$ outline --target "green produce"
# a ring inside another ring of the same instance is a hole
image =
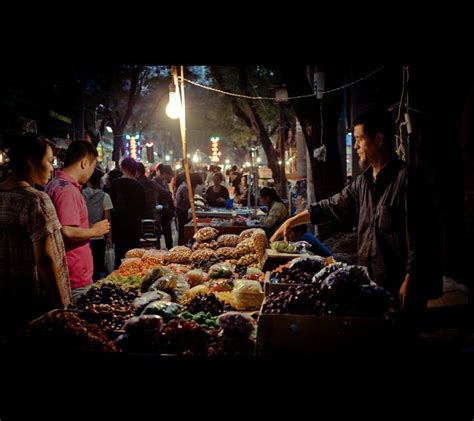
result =
[[[297,247],[283,241],[276,241],[271,244],[271,248],[276,251],[278,252],[285,253],[293,253],[297,252]]]

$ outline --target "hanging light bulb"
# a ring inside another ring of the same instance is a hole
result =
[[[166,113],[170,119],[176,119],[180,117],[181,112],[180,107],[178,95],[175,88],[174,84],[170,84],[169,89],[170,89],[169,96],[169,102],[166,108]]]

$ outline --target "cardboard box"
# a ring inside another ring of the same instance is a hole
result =
[[[390,321],[380,318],[348,317],[281,314],[263,314],[259,316],[256,350],[257,355],[309,355],[319,352],[360,351],[374,351],[387,349],[390,345],[391,333],[391,326]]]

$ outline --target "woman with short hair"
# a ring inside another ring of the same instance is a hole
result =
[[[9,153],[9,176],[0,186],[0,333],[12,333],[17,327],[49,310],[63,308],[71,303],[71,291],[64,244],[61,229],[55,208],[49,196],[45,193],[37,190],[32,185],[47,185],[53,171],[53,162],[54,145],[51,141],[34,133],[29,133],[13,140]]]

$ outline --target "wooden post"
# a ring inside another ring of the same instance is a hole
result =
[[[184,73],[183,66],[180,66],[181,72],[181,79],[178,83],[177,69],[174,65],[171,70],[175,86],[176,86],[176,93],[180,99],[181,113],[179,117],[181,135],[182,145],[183,163],[185,174],[189,199],[192,212],[192,218],[195,234],[198,230],[193,197],[193,191],[189,169],[187,154],[186,128],[185,115],[185,107],[184,84]]]

